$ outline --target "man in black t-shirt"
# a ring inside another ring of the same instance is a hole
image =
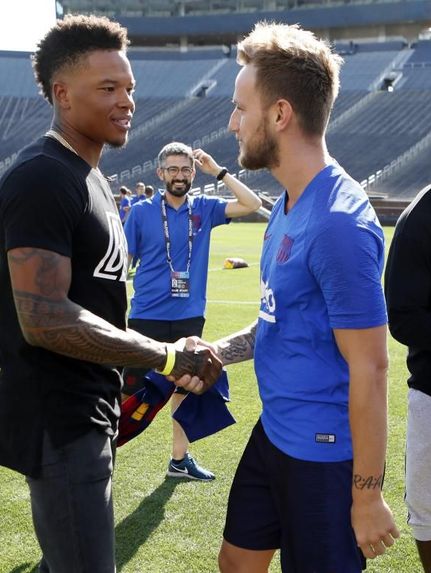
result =
[[[118,147],[125,145],[134,109],[133,95],[134,79],[126,54],[127,38],[125,29],[105,18],[70,16],[57,23],[39,44],[33,61],[36,79],[54,111],[52,128],[46,135],[22,151],[15,163],[0,182],[0,349],[2,368],[0,375],[0,464],[25,474],[30,488],[34,527],[44,555],[39,571],[53,573],[115,573],[111,478],[119,412],[121,375],[113,365],[149,367],[178,379],[186,389],[200,394],[217,379],[221,366],[212,353],[194,353],[176,346],[154,341],[126,328],[126,292],[127,250],[121,223],[110,188],[97,166],[105,143]]]
[[[421,191],[399,218],[389,252],[385,275],[385,292],[387,301],[390,331],[394,338],[408,347],[407,364],[410,375],[408,381],[408,413],[406,451],[406,490],[405,499],[408,511],[408,522],[412,530],[425,573],[431,573],[431,410],[431,210],[431,186]]]

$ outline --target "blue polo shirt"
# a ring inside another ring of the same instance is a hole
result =
[[[119,214],[121,221],[124,223],[127,217],[128,211],[125,211],[125,208],[129,207],[130,209],[131,203],[131,199],[127,196],[123,196],[120,201],[120,205]]]
[[[140,260],[134,280],[134,295],[131,302],[130,318],[158,320],[178,320],[204,315],[206,302],[206,286],[207,280],[211,228],[231,222],[225,216],[227,201],[223,199],[205,196],[187,197],[192,204],[192,215],[193,237],[190,271],[190,294],[188,298],[175,297],[171,296],[171,272],[167,261],[165,240],[163,231],[160,193],[156,193],[154,197],[137,203],[132,207],[124,229],[127,238],[129,254]],[[172,265],[175,271],[186,271],[188,256],[188,208],[186,202],[177,210],[166,204],[171,248]]]
[[[261,302],[255,348],[255,368],[263,405],[262,422],[267,436],[276,447],[293,457],[313,461],[339,461],[352,459],[352,451],[348,408],[349,392],[349,367],[336,346],[333,329],[363,329],[384,325],[387,321],[386,310],[381,281],[384,258],[384,237],[374,211],[361,187],[335,162],[321,171],[306,188],[292,209],[285,215],[285,193],[281,196],[274,207],[265,235],[261,261]]]

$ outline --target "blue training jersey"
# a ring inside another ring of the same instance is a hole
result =
[[[192,203],[192,221],[193,235],[190,271],[190,297],[172,297],[171,290],[171,272],[168,264],[161,209],[161,193],[156,193],[154,197],[137,203],[132,207],[124,229],[128,244],[128,253],[140,261],[134,278],[134,295],[131,302],[130,318],[157,320],[180,320],[204,315],[206,303],[206,289],[210,241],[211,228],[231,222],[225,216],[227,200],[203,195],[189,198]],[[171,246],[172,265],[175,271],[186,271],[189,250],[188,243],[188,209],[186,201],[177,211],[167,204],[167,216]]]
[[[336,346],[333,329],[364,329],[383,325],[388,321],[381,282],[384,259],[384,236],[374,211],[361,187],[335,162],[322,170],[306,188],[292,209],[286,214],[284,208],[287,194],[282,194],[273,209],[265,235],[261,261],[261,300],[255,350],[255,368],[263,405],[262,422],[267,436],[276,447],[293,457],[313,461],[340,461],[353,458],[348,411],[349,377],[347,364]]]

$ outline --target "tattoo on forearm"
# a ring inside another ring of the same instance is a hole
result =
[[[353,484],[355,489],[362,490],[366,489],[371,490],[378,489],[382,489],[383,481],[383,474],[377,476],[369,476],[365,477],[359,474],[354,474],[353,479]]]
[[[254,351],[256,333],[257,323],[255,323],[248,332],[240,333],[219,346],[219,353],[224,364],[235,363],[252,358]]]
[[[164,363],[166,356],[163,344],[157,343],[136,333],[127,332],[117,329],[102,319],[92,314],[70,301],[54,301],[26,292],[14,291],[15,303],[21,326],[29,342],[49,350],[77,359],[103,364],[113,364],[127,366],[144,366],[150,368],[160,368]]]
[[[14,291],[15,305],[21,324],[27,328],[37,328],[63,326],[70,324],[75,324],[76,320],[76,314],[74,313],[69,316],[62,302],[53,301],[44,297],[20,291]]]

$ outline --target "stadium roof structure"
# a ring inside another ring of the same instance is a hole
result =
[[[205,0],[62,0],[64,12],[105,14],[127,27],[133,46],[156,46],[177,45],[184,48],[189,45],[233,45],[239,38],[248,33],[257,21],[264,20],[299,24],[331,40],[345,38],[405,36],[409,41],[414,41],[422,30],[431,25],[431,0],[384,0],[380,1],[348,0],[341,2],[337,0],[228,0],[222,1]]]
[[[144,16],[148,17],[163,16],[210,15],[218,14],[269,11],[280,11],[299,6],[306,3],[310,3],[311,0],[63,0],[61,3],[65,11],[85,11],[109,13],[113,16]],[[312,4],[325,4],[333,0],[312,0]]]

